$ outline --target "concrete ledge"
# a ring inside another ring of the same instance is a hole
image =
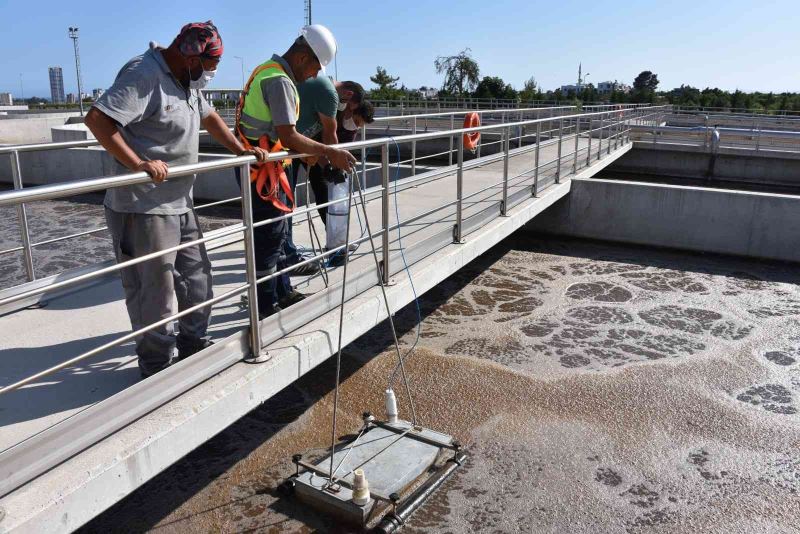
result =
[[[645,142],[635,142],[633,150],[616,162],[610,170],[624,176],[629,175],[635,180],[635,175],[681,177],[737,182],[751,184],[785,187],[800,187],[800,153],[766,150],[759,151],[721,147],[712,167],[712,156],[706,147],[683,144],[654,144]],[[713,169],[713,174],[708,177],[709,169]]]
[[[571,236],[620,242],[788,261],[800,261],[800,197],[787,195],[596,179],[575,179],[570,196],[527,226],[530,230]]]
[[[674,141],[664,141],[660,140],[656,144],[646,141],[633,140],[633,149],[640,150],[691,153],[696,153],[709,155],[710,151],[709,147],[705,147],[701,144],[697,144]],[[767,146],[762,146],[757,152],[752,148],[731,147],[722,145],[718,150],[718,154],[722,155],[741,156],[757,156],[761,158],[766,158],[796,160],[800,160],[800,152],[794,151],[773,149]]]

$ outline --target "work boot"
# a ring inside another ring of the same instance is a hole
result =
[[[158,367],[148,366],[143,365],[140,360],[139,365],[141,379],[145,379],[165,369],[171,365],[171,361],[166,364]]]
[[[281,311],[281,307],[277,305],[273,305],[270,309],[263,309],[259,306],[259,320],[262,320],[275,314]]]
[[[214,344],[211,340],[206,337],[200,338],[186,338],[179,335],[177,336],[178,361],[181,361]]]
[[[278,305],[281,309],[285,309],[305,299],[307,295],[304,295],[298,291],[292,290],[291,292],[279,300]]]
[[[346,261],[347,255],[344,251],[340,251],[335,254],[331,256],[328,265],[330,267],[343,267]]]
[[[298,266],[293,270],[289,272],[290,276],[309,276],[318,273],[321,269],[320,265],[318,261],[314,261]]]

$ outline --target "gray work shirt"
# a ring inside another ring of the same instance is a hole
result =
[[[149,51],[130,60],[119,72],[112,86],[93,104],[97,109],[119,123],[122,137],[139,157],[146,160],[162,160],[171,166],[196,163],[198,158],[200,122],[214,110],[212,106],[206,102],[198,90],[186,90],[173,76],[156,43],[151,43]],[[192,191],[195,175],[171,179],[160,184],[150,183],[107,189],[104,205],[113,211],[165,215],[184,214],[193,208]],[[116,173],[125,174],[131,171],[116,161]]]

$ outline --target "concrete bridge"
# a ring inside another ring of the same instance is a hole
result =
[[[381,155],[371,172],[365,160],[359,178],[376,172],[381,181],[352,196],[349,242],[359,246],[349,262],[346,282],[340,267],[295,283],[309,298],[263,321],[240,297],[255,301],[255,280],[249,194],[231,200],[242,203],[243,221],[206,234],[214,271],[212,347],[144,381],[139,381],[128,320],[115,264],[92,265],[46,278],[36,278],[25,208],[38,202],[150,180],[144,173],[34,186],[0,193],[0,209],[8,220],[19,215],[17,230],[23,236],[14,253],[24,254],[30,281],[0,290],[0,387],[0,532],[70,531],[85,523],[333,354],[339,342],[338,306],[345,293],[343,345],[352,341],[388,317],[381,289],[385,289],[392,314],[464,266],[569,194],[573,182],[593,176],[632,150],[632,128],[662,124],[665,107],[612,108],[531,118],[509,113],[476,129],[448,129],[449,116],[438,117],[444,127],[343,145],[358,153],[370,149]],[[251,164],[253,157],[220,158],[171,169],[171,176],[220,173]],[[294,241],[319,248],[307,219],[317,215],[313,203],[294,213]],[[422,167],[417,160],[421,148],[454,140],[440,167]],[[497,143],[496,149],[472,156],[463,148],[463,135],[475,131]],[[21,184],[20,154],[49,148],[43,145],[0,148],[10,158],[16,185]],[[397,162],[402,146],[412,161]],[[377,247],[373,257],[370,236]]]

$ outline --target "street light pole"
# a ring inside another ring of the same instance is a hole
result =
[[[78,45],[78,27],[69,27],[69,37],[73,40],[76,69],[78,92],[78,98],[81,117],[84,115],[82,92],[82,84],[80,68],[80,63]]]
[[[242,87],[242,89],[244,89],[245,81],[245,75],[244,62],[243,57],[238,56],[234,56],[234,58],[240,60],[241,66]]]

